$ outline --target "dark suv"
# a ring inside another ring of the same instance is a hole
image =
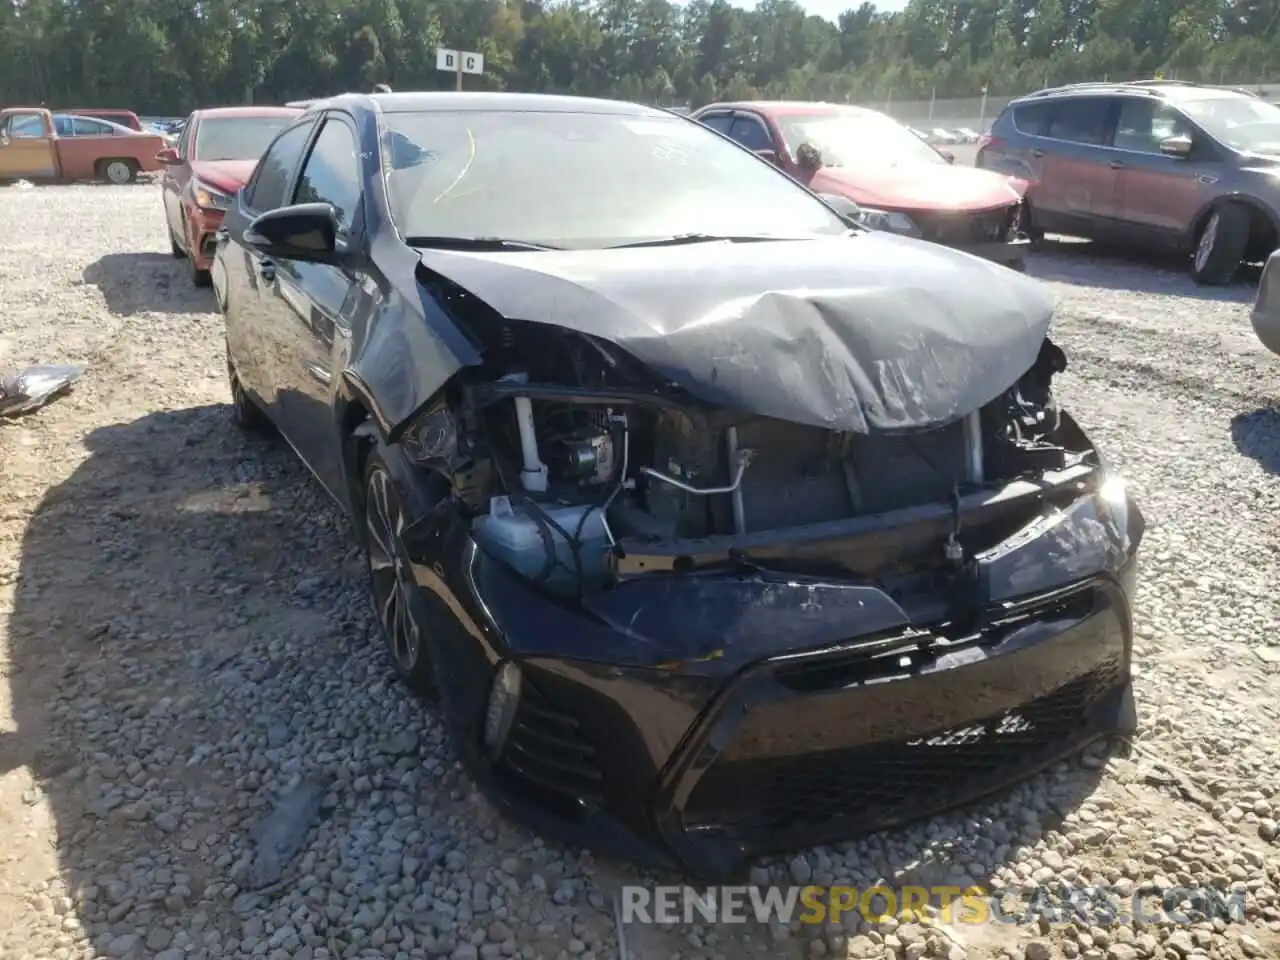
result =
[[[1050,232],[1171,249],[1192,256],[1192,275],[1202,284],[1230,283],[1241,262],[1263,261],[1277,246],[1280,235],[1280,108],[1251,94],[1230,89],[1164,81],[1143,81],[1123,84],[1088,83],[1048,89],[1011,101],[978,148],[977,166],[1026,179],[1032,183],[1027,195],[1030,237]]]

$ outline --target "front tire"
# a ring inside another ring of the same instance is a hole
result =
[[[1203,285],[1222,286],[1230,283],[1236,275],[1249,240],[1250,230],[1250,212],[1239,204],[1227,203],[1213,210],[1201,228],[1193,255],[1192,276],[1196,283]]]
[[[431,631],[434,619],[430,604],[414,578],[408,551],[402,539],[407,514],[394,480],[379,451],[375,449],[369,456],[363,475],[363,522],[370,595],[382,635],[396,672],[416,694],[430,700],[438,699]]]
[[[228,351],[227,364],[229,385],[232,398],[232,420],[241,429],[247,433],[262,435],[271,433],[271,422],[267,416],[247,393],[236,372]]]

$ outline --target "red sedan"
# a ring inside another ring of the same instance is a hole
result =
[[[216,232],[233,197],[249,179],[260,157],[273,140],[301,111],[287,107],[229,107],[194,111],[187,119],[178,146],[160,151],[158,157],[165,165],[162,186],[167,225],[174,257],[189,257],[196,286],[209,286]]]
[[[696,111],[694,118],[761,155],[821,196],[849,201],[861,208],[858,217],[868,227],[942,243],[1019,268],[1028,244],[1021,226],[1022,201],[1028,185],[1025,181],[953,163],[954,158],[930,146],[897,121],[882,113],[858,107],[807,102],[747,102],[714,104]]]

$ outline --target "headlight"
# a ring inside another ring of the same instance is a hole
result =
[[[228,194],[211,187],[195,179],[192,184],[194,200],[199,208],[207,210],[226,211],[230,205],[231,198]]]
[[[917,237],[921,235],[921,231],[912,219],[904,213],[861,207],[858,219],[863,225],[871,229],[887,231],[902,235]]]

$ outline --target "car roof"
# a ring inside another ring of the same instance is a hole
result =
[[[256,117],[290,117],[295,116],[300,112],[299,108],[284,106],[236,106],[201,109],[194,111],[194,115],[199,119],[215,118]]]
[[[82,116],[102,116],[106,115],[115,116],[125,116],[133,118],[137,118],[137,114],[132,111],[124,109],[108,108],[73,108],[69,109],[56,111],[53,111],[57,113]]]
[[[879,112],[854,105],[825,102],[751,100],[753,101],[735,101],[717,102],[702,108],[697,112],[712,109],[738,109],[751,110],[769,115],[777,116],[807,114],[854,114],[885,116]]]
[[[433,91],[429,92],[396,92],[385,94],[343,93],[332,97],[293,102],[298,106],[313,110],[321,106],[373,109],[389,114],[431,112],[509,112],[588,113],[651,118],[671,117],[669,111],[628,102],[594,98],[525,93]]]
[[[1203,85],[1177,81],[1153,80],[1114,83],[1100,82],[1089,82],[1047,88],[1010,100],[1010,106],[1081,96],[1142,96],[1175,102],[1190,102],[1207,99],[1256,99],[1253,94],[1233,88]]]

